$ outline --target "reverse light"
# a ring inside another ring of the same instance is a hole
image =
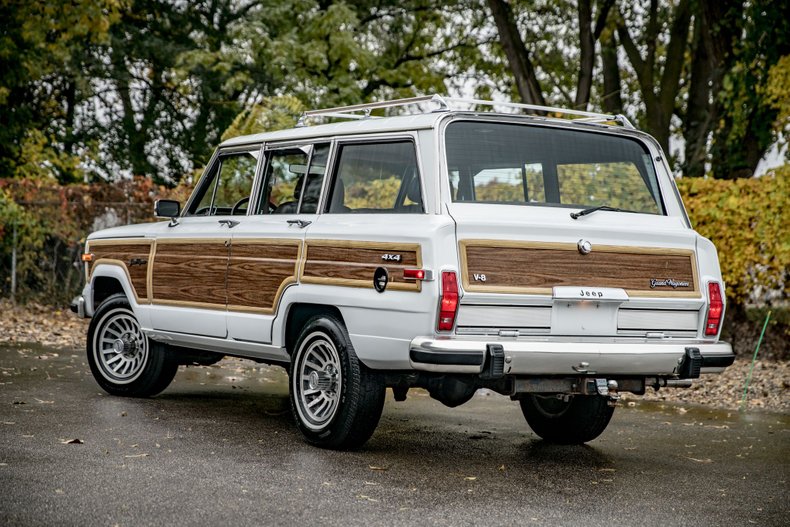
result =
[[[724,307],[720,284],[717,282],[708,282],[708,295],[709,305],[705,323],[704,336],[715,336],[718,334]]]
[[[439,317],[437,327],[437,331],[451,331],[453,328],[458,308],[459,294],[457,276],[455,272],[451,271],[443,271],[441,280],[442,292],[440,303]]]

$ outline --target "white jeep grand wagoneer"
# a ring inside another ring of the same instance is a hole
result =
[[[421,387],[450,408],[467,402],[480,387],[517,399],[529,426],[546,441],[581,444],[597,437],[608,426],[619,392],[689,386],[701,373],[718,372],[733,362],[731,346],[718,340],[726,300],[715,247],[692,229],[660,146],[622,117],[507,103],[499,107],[531,114],[476,112],[487,103],[432,96],[308,112],[294,129],[234,138],[219,146],[187,204],[159,200],[155,214],[170,221],[102,230],[89,236],[85,253],[87,284],[72,309],[91,318],[86,352],[94,376],[103,389],[114,395],[151,396],[167,388],[180,364],[210,364],[228,354],[288,368],[293,419],[309,442],[328,448],[358,448],[373,434],[381,414],[387,386],[400,402],[411,387]],[[431,106],[425,113],[380,118],[370,116],[371,109],[416,105]],[[328,117],[342,122],[309,126],[309,122]]]

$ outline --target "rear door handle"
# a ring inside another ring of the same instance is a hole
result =
[[[298,225],[300,229],[301,228],[305,228],[313,222],[310,221],[298,219],[290,219],[292,220],[287,220],[287,223],[293,225]]]
[[[228,228],[232,228],[239,224],[240,222],[238,221],[226,219],[217,220],[220,225],[224,225],[223,224],[228,226]]]

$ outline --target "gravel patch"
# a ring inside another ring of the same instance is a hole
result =
[[[85,337],[89,321],[79,319],[69,311],[33,304],[18,307],[6,300],[0,300],[0,343],[18,343],[33,342],[50,347],[70,350],[81,353],[85,351]],[[735,410],[739,408],[751,361],[746,359],[739,359],[721,375],[705,375],[689,389],[662,389],[655,393],[651,388],[643,397],[623,393],[623,403],[628,404],[640,400],[648,400],[697,405]],[[765,410],[790,413],[790,361],[758,360],[755,364],[747,399],[746,410]],[[230,367],[229,361],[221,361],[218,366]],[[232,367],[239,367],[234,360]]]

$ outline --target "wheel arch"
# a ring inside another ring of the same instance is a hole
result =
[[[123,293],[126,297],[135,312],[138,302],[125,270],[117,265],[100,264],[92,271],[90,281],[91,289],[90,302],[92,303],[91,308],[91,312],[95,312],[104,300],[114,294]]]
[[[283,331],[284,343],[288,354],[291,355],[297,339],[301,330],[309,319],[317,315],[330,315],[336,318],[345,325],[344,319],[340,310],[335,306],[323,304],[307,303],[294,303],[289,306],[285,320],[284,333]]]

